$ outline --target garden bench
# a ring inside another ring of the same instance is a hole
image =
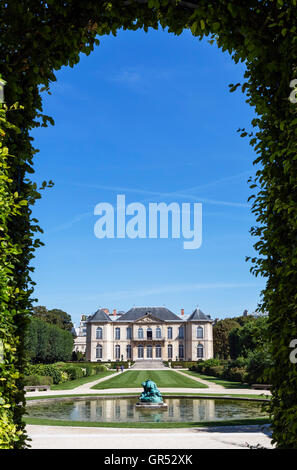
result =
[[[184,367],[182,366],[173,366],[174,369],[181,369]]]
[[[50,390],[50,385],[36,385],[34,386],[26,386],[24,387],[25,391],[45,391]]]
[[[256,389],[270,389],[271,387],[271,385],[265,384],[253,384],[252,383],[251,388]]]

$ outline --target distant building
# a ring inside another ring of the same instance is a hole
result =
[[[76,336],[74,340],[74,349],[72,349],[76,352],[80,352],[84,354],[85,354],[86,350],[87,325],[86,323],[87,321],[87,316],[85,315],[81,315],[81,317],[80,322],[78,327],[74,329]]]
[[[205,315],[200,309],[196,308],[191,315],[185,316],[183,308],[179,316],[164,307],[134,307],[125,312],[113,310],[112,314],[106,313],[105,309],[100,309],[86,319],[87,334],[86,339],[86,360],[94,362],[99,361],[134,360],[189,360],[208,359],[213,357],[213,332],[212,327],[213,321],[209,315]]]

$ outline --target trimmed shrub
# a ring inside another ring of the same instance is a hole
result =
[[[33,375],[48,376],[52,377],[54,385],[55,384],[59,384],[62,380],[62,375],[61,370],[57,367],[53,365],[41,364],[37,364],[35,365],[31,365],[27,366],[25,373],[27,375]]]
[[[246,382],[247,380],[248,375],[245,367],[234,367],[230,369],[229,369],[228,373],[227,379],[239,382]]]
[[[81,378],[84,376],[82,369],[79,367],[71,366],[67,366],[69,367],[65,367],[64,372],[66,372],[69,377],[70,380],[73,380]]]
[[[95,374],[95,369],[94,367],[90,365],[86,365],[85,370],[86,371],[85,375],[87,376],[91,376]]]
[[[44,385],[52,385],[53,383],[53,379],[51,376],[31,375],[29,376],[25,376],[24,378],[24,382],[25,386]]]
[[[209,375],[214,376],[220,378],[222,378],[224,374],[224,366],[222,365],[218,365],[220,366],[215,366],[209,367],[208,372]]]
[[[101,371],[106,371],[107,369],[107,367],[103,365],[99,365],[97,366],[93,369],[95,372],[96,373],[103,372]]]

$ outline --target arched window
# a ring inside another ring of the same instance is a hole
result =
[[[180,359],[184,358],[184,348],[183,344],[179,344],[179,357]]]
[[[131,359],[132,358],[131,351],[131,345],[127,345],[126,350],[127,355],[127,359]]]
[[[161,336],[161,329],[162,328],[158,327],[156,329],[156,338],[159,338],[160,340]]]
[[[173,353],[173,349],[171,344],[169,345],[168,346],[168,359],[172,359]]]
[[[115,357],[116,359],[120,359],[120,347],[121,346],[117,345],[115,347]]]
[[[172,327],[168,327],[167,330],[167,335],[168,339],[172,339],[172,330],[173,332]]]
[[[139,339],[143,339],[143,330],[144,329],[140,328],[138,330],[138,337]]]
[[[197,358],[203,358],[204,356],[204,348],[202,344],[198,344],[197,349]]]
[[[115,339],[120,339],[120,328],[118,327],[116,328],[115,329]]]
[[[102,345],[98,344],[96,347],[96,359],[102,359]]]
[[[203,328],[200,326],[197,327],[196,336],[198,338],[203,338]]]
[[[126,331],[127,333],[127,339],[131,339],[132,337],[132,329],[131,327],[127,327]]]
[[[103,335],[102,334],[102,329],[101,327],[97,327],[96,332],[96,339],[102,339]]]
[[[162,354],[161,353],[161,345],[156,345],[156,358],[161,358]]]
[[[179,329],[179,339],[183,339],[184,337],[184,326],[180,326]]]
[[[147,339],[152,339],[152,330],[149,326],[149,328],[147,328]]]
[[[147,347],[147,358],[150,359],[152,358],[152,347],[153,346],[149,345]]]
[[[143,347],[142,345],[138,345],[138,357],[139,359],[143,358],[144,354]]]

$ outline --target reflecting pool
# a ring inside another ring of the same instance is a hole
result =
[[[265,416],[268,413],[262,412],[262,403],[258,402],[233,400],[216,399],[176,398],[165,398],[164,401],[169,405],[166,410],[155,410],[137,409],[134,405],[138,402],[138,398],[103,398],[97,399],[87,398],[83,400],[76,400],[71,398],[64,401],[54,401],[43,403],[34,403],[32,400],[27,407],[27,416],[33,417],[62,420],[100,422],[188,422],[215,421],[235,419],[254,418]]]

